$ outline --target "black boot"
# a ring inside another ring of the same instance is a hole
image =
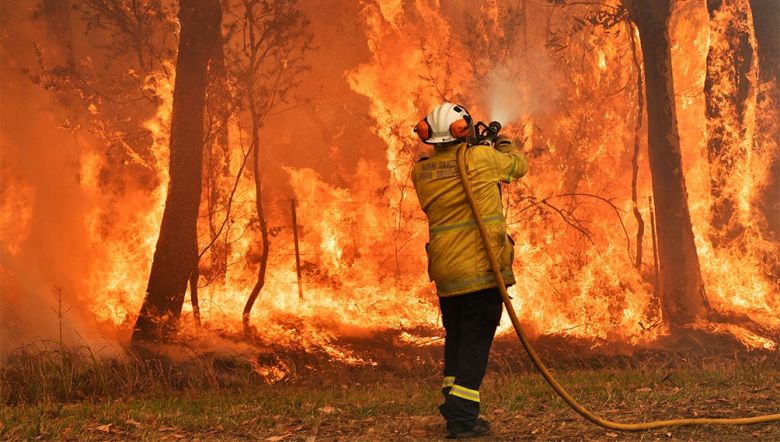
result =
[[[446,439],[463,439],[474,438],[490,434],[490,426],[488,421],[482,418],[478,418],[476,424],[470,429],[459,429],[451,430],[448,435]]]

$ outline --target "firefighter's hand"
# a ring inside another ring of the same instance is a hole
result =
[[[506,152],[516,147],[512,141],[509,137],[503,135],[499,135],[496,139],[495,146],[496,149],[502,152]]]

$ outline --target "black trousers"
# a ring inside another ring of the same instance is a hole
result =
[[[480,410],[479,391],[487,366],[490,348],[501,317],[503,306],[501,296],[498,287],[451,297],[439,298],[444,327],[446,332],[444,354],[444,381],[441,388],[446,401],[438,408],[446,420],[448,430],[452,432],[469,431],[476,425]]]

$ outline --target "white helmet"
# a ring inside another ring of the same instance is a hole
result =
[[[431,144],[448,143],[465,137],[470,134],[471,118],[464,107],[453,103],[445,102],[435,108],[422,120],[417,124],[414,130],[424,143]]]

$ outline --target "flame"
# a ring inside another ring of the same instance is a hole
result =
[[[155,73],[146,78],[145,87],[153,89],[162,100],[155,115],[143,124],[152,136],[151,154],[154,161],[151,166],[159,179],[150,193],[148,189],[135,188],[118,198],[116,195],[101,195],[97,184],[99,175],[105,166],[100,155],[87,151],[81,158],[81,185],[84,190],[92,193],[91,197],[99,201],[88,215],[86,222],[95,242],[92,248],[100,254],[95,263],[99,265],[90,276],[90,290],[95,294],[91,308],[97,320],[114,324],[132,325],[146,290],[146,282],[142,272],[150,268],[163,211],[168,181],[168,154],[169,124],[172,110],[174,74],[173,64],[168,63],[166,71],[172,74],[168,78],[162,73]],[[136,161],[144,162],[136,156]]]
[[[33,214],[33,200],[35,196],[33,187],[19,180],[10,179],[3,177],[5,188],[0,195],[0,230],[4,234],[3,252],[13,256],[20,252],[22,245],[29,234],[31,218]],[[5,172],[6,167],[0,162],[0,171]]]
[[[279,183],[264,182],[266,187],[291,189],[267,200],[271,250],[265,284],[251,316],[259,342],[322,354],[354,365],[375,365],[379,362],[344,345],[342,337],[364,338],[389,330],[405,345],[431,345],[439,327],[435,290],[426,273],[427,226],[409,178],[412,165],[425,150],[411,131],[412,124],[443,99],[465,103],[477,118],[500,118],[508,134],[524,137],[531,148],[531,172],[521,183],[504,188],[507,224],[515,242],[517,284],[510,290],[516,310],[533,335],[556,335],[601,344],[646,345],[668,334],[653,285],[649,197],[652,193],[644,144],[639,157],[639,211],[645,222],[643,266],[638,270],[632,267],[636,250],[630,183],[636,96],[626,91],[636,82],[627,35],[597,27],[568,38],[567,49],[555,54],[544,48],[545,40],[531,22],[527,49],[507,25],[515,22],[503,3],[493,0],[476,2],[479,20],[470,23],[465,17],[472,4],[447,9],[437,0],[365,0],[358,20],[366,42],[364,58],[340,77],[353,92],[355,102],[367,103],[369,130],[384,150],[381,155],[367,154],[356,161],[354,175],[333,177],[330,165],[278,167]],[[719,248],[712,243],[710,169],[707,159],[703,88],[707,53],[711,45],[707,13],[677,13],[672,26],[674,71],[685,174],[702,274],[711,308],[721,315],[745,316],[769,333],[780,331],[780,302],[777,285],[768,275],[776,244],[762,235],[762,218],[757,208],[777,147],[770,135],[780,120],[772,99],[776,84],[759,84],[758,96],[766,97],[745,111],[750,125],[732,148],[746,152],[725,185],[737,201],[737,220],[746,227],[740,243]],[[128,148],[128,158],[156,178],[146,183],[126,182],[121,191],[107,188],[101,177],[116,172],[102,149],[90,145],[79,155],[79,182],[84,198],[84,221],[93,262],[86,275],[86,307],[95,321],[127,332],[143,300],[168,185],[168,150],[175,67],[169,59],[159,71],[149,74],[140,85],[160,99],[155,114],[142,125],[151,137],[148,160]],[[244,302],[256,279],[259,252],[253,178],[245,172],[238,181],[224,235],[228,256],[224,278],[200,279],[200,306],[204,327],[221,333],[240,333]],[[0,222],[3,252],[14,256],[26,248],[37,190],[1,163]],[[749,348],[776,349],[775,339],[737,325],[704,321],[694,327],[707,332],[733,336]],[[249,133],[239,117],[228,121],[231,178],[240,171]],[[254,371],[273,382],[285,378],[291,369],[279,359],[269,367],[250,358]],[[354,142],[342,131],[329,148],[334,157]],[[212,238],[203,206],[198,230],[201,247]],[[184,333],[196,333],[188,323],[192,310],[187,302],[183,315]],[[299,238],[300,277],[295,264],[294,228]],[[299,227],[292,225],[290,199],[295,199]],[[89,112],[98,117],[103,108],[90,104]],[[232,179],[216,183],[231,191]],[[510,323],[504,319],[500,332],[509,332]],[[8,277],[9,267],[3,264],[2,278]],[[735,11],[725,8],[723,20]],[[222,207],[217,220],[227,215]]]
[[[711,169],[706,156],[707,127],[700,115],[704,114],[703,95],[694,91],[703,89],[707,51],[712,41],[707,31],[708,27],[700,25],[702,20],[707,20],[706,11],[700,11],[704,16],[682,15],[672,28],[678,32],[677,41],[693,41],[692,48],[677,47],[672,54],[682,61],[675,68],[675,83],[681,84],[680,89],[687,92],[682,107],[689,108],[688,112],[681,111],[680,131],[691,215],[703,278],[709,301],[717,312],[746,315],[761,326],[776,331],[780,325],[778,286],[770,280],[772,260],[765,257],[776,255],[776,246],[764,238],[761,230],[762,216],[758,211],[756,198],[768,180],[770,165],[777,151],[775,141],[768,137],[759,139],[752,135],[759,129],[770,134],[778,117],[777,109],[768,102],[759,103],[762,113],[767,111],[766,119],[753,122],[757,111],[748,99],[745,111],[747,126],[743,135],[730,134],[726,139],[724,148],[745,151],[745,157],[736,163],[726,185],[725,194],[737,196],[737,209],[735,217],[745,228],[740,244],[733,244],[727,247],[715,247],[710,240],[713,197],[710,192]],[[769,348],[767,343],[750,337],[744,332],[733,332],[746,346]],[[721,123],[729,130],[736,131],[735,115],[726,112]],[[716,22],[726,20],[725,14],[735,15],[734,4],[730,4],[715,18]],[[735,94],[727,82],[717,84],[725,94]],[[737,330],[727,325],[719,326],[721,331]],[[763,84],[762,88],[775,88],[774,84]],[[716,41],[716,47],[721,49],[725,43]],[[720,63],[730,62],[721,58]]]

